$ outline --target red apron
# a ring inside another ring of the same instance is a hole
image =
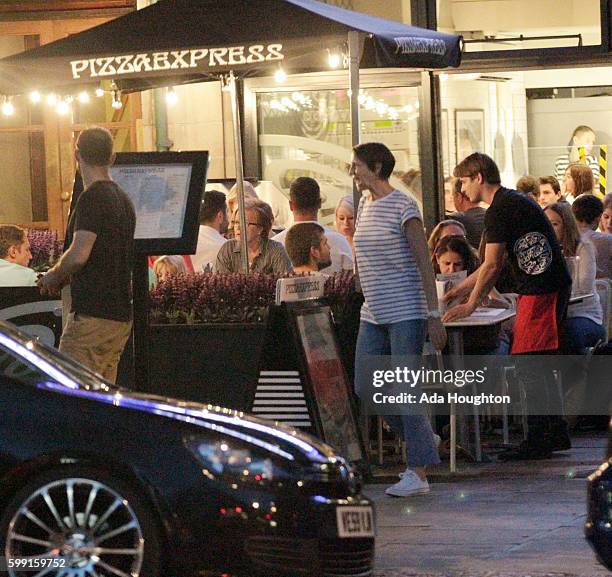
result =
[[[517,304],[517,312],[515,321],[513,342],[511,354],[521,354],[534,352],[555,351],[559,348],[560,342],[556,311],[558,298],[558,292],[539,295],[520,295]]]

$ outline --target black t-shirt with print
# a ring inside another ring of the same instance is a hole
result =
[[[97,235],[87,263],[71,278],[72,312],[85,314],[99,318],[122,321],[130,320],[132,316],[131,298],[131,281],[134,253],[135,210],[130,198],[117,184],[111,181],[96,181],[80,195],[70,218],[66,241],[70,243],[76,231],[81,230],[93,232]]]
[[[505,243],[514,282],[514,292],[521,294],[543,294],[556,292],[571,286],[571,278],[554,231],[543,211],[533,200],[515,191],[501,187],[495,194],[493,201],[485,216],[485,231],[487,243]]]

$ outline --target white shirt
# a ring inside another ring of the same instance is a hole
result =
[[[361,310],[361,320],[374,324],[391,324],[406,320],[425,319],[427,315],[427,306],[424,289],[415,256],[405,236],[404,226],[407,221],[414,218],[422,220],[417,203],[413,198],[396,189],[389,194],[373,201],[370,196],[363,196],[358,207],[354,243],[361,284],[365,300]]]
[[[196,272],[202,272],[206,270],[212,271],[214,265],[220,248],[227,240],[215,229],[207,225],[200,225],[199,229],[196,253],[190,257],[195,271]]]
[[[7,287],[30,286],[35,286],[37,282],[37,275],[33,270],[27,267],[1,259],[0,260],[0,286]]]
[[[321,225],[327,238],[329,243],[332,263],[331,266],[324,268],[319,272],[330,275],[343,270],[353,270],[353,259],[351,247],[346,238],[341,234],[327,227]],[[285,245],[285,239],[289,229],[286,229],[273,237],[272,239]],[[301,221],[293,224],[310,223],[314,223],[321,224],[312,219],[311,221]]]

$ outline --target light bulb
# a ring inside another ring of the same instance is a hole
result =
[[[87,103],[90,101],[90,97],[88,92],[84,91],[77,96],[79,102],[85,104],[83,103]]]
[[[378,101],[375,106],[376,111],[379,115],[383,115],[387,112],[388,106],[387,104],[382,101]]]
[[[178,96],[174,89],[169,89],[166,95],[166,101],[168,105],[173,106],[177,104],[178,102]]]
[[[275,73],[274,77],[277,83],[282,83],[286,80],[287,76],[285,72],[282,68],[279,68]]]
[[[46,101],[49,106],[55,106],[57,103],[57,98],[55,94],[51,93],[47,96]]]
[[[121,96],[119,92],[117,91],[113,91],[112,96],[112,103],[111,105],[113,109],[118,110],[122,108],[123,104],[121,100]]]
[[[96,89],[95,92],[96,97],[100,97],[99,98],[104,96],[104,90],[100,87]]]
[[[56,110],[58,114],[63,116],[69,113],[69,104],[65,101],[60,101],[57,105]]]
[[[34,91],[30,93],[30,101],[33,103],[37,103],[41,102],[42,97],[39,91]]]
[[[334,69],[339,67],[341,62],[341,58],[339,54],[335,53],[330,53],[328,57],[328,63],[330,68],[334,68]]]
[[[3,103],[2,107],[2,111],[3,115],[7,116],[11,116],[14,114],[15,108],[14,110],[14,105],[7,98]]]

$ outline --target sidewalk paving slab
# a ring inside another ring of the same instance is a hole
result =
[[[405,468],[402,464],[394,464],[376,472],[374,483],[365,486],[364,492],[374,500],[377,511],[377,547],[374,577],[603,577],[611,574],[596,562],[595,557],[583,536],[583,526],[586,516],[586,476],[602,462],[607,440],[605,434],[576,437],[571,451],[556,454],[551,460],[511,463],[461,464],[460,473],[453,475],[448,472],[448,463],[444,463],[434,469],[431,493],[410,498],[391,498],[384,494],[385,485],[397,481],[397,474]]]

